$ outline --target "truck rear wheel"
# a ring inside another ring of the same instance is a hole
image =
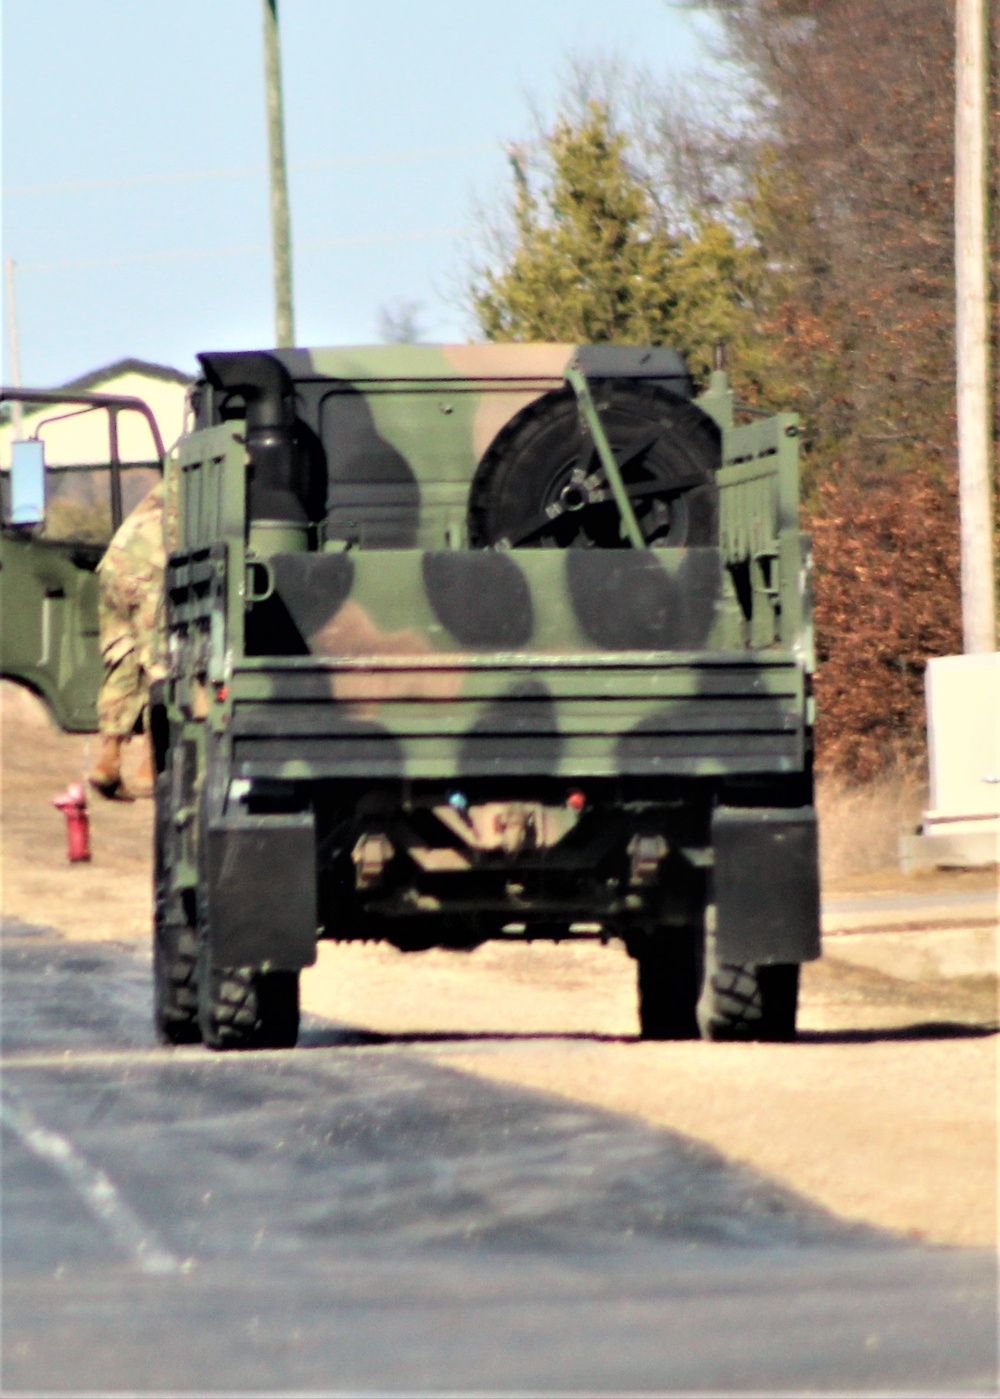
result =
[[[661,929],[659,936],[630,947],[637,964],[640,1032],[643,1039],[662,1040],[703,1039],[716,1042],[739,1041],[787,1042],[795,1039],[799,980],[799,964],[756,965],[719,963],[714,954],[714,939],[705,939],[700,929]]]
[[[203,955],[199,983],[199,1018],[202,1038],[208,1047],[215,1050],[242,1050],[292,1048],[296,1043],[299,1026],[299,973],[286,971],[265,972],[255,968],[212,968],[205,965],[207,958]]]
[[[637,965],[640,1031],[642,1038],[657,1040],[690,1040],[700,1037],[696,1013],[702,978],[702,934],[700,928],[662,928],[657,936],[635,946],[633,952]]]
[[[785,1042],[795,1039],[799,981],[799,964],[722,964],[717,960],[711,938],[706,953],[706,973],[697,1008],[697,1021],[702,1038],[713,1041],[746,1040],[750,1041]]]
[[[197,1043],[201,1038],[198,1016],[197,937],[193,912],[187,899],[170,888],[170,843],[174,835],[168,776],[162,773],[158,778],[155,791],[153,972],[154,994],[153,1016],[156,1035],[161,1043],[169,1045]]]
[[[160,1043],[171,1045],[198,1043],[202,1037],[198,1019],[197,963],[197,945],[194,931],[189,926],[157,923],[154,933],[154,1026]]]

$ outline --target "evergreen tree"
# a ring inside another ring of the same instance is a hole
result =
[[[482,335],[493,341],[553,340],[566,342],[670,345],[685,354],[697,379],[710,371],[715,339],[747,339],[760,263],[754,249],[739,246],[729,228],[707,219],[692,236],[670,232],[641,178],[628,166],[626,136],[614,130],[606,106],[591,100],[576,121],[562,116],[545,140],[551,175],[538,193],[533,190],[520,157],[514,152],[515,186],[511,219],[513,233],[498,265],[475,271],[469,298]]]

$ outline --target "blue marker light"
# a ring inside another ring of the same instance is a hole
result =
[[[468,810],[469,803],[467,797],[462,793],[458,791],[454,791],[449,794],[447,798],[448,804],[458,811],[463,813]]]

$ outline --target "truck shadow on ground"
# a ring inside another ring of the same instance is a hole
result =
[[[580,1031],[569,1032],[553,1031],[510,1032],[494,1031],[415,1031],[384,1033],[353,1026],[320,1023],[316,1017],[308,1016],[300,1032],[298,1043],[299,1049],[350,1048],[443,1044],[465,1044],[549,1042],[628,1045],[657,1042],[644,1040],[637,1034],[614,1034]],[[1000,1023],[973,1024],[950,1021],[929,1021],[906,1026],[864,1029],[801,1030],[795,1042],[799,1045],[868,1043],[990,1037],[1000,1033]]]
[[[493,1042],[522,1042],[543,1041],[624,1044],[640,1042],[638,1036],[581,1031],[568,1032],[554,1031],[507,1032],[490,1030],[476,1031],[432,1031],[378,1032],[355,1026],[326,1023],[311,1015],[304,1020],[297,1043],[298,1049],[340,1048],[418,1045],[444,1043],[471,1044]]]
[[[971,1023],[945,1020],[921,1022],[909,1025],[866,1029],[800,1030],[796,1042],[801,1044],[816,1043],[828,1044],[841,1043],[873,1043],[885,1041],[907,1041],[990,1037],[1000,1033],[1000,1023],[993,1021],[981,1023]]]

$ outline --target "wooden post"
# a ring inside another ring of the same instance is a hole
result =
[[[956,344],[963,643],[966,654],[997,649],[993,544],[993,448],[990,401],[987,242],[987,38],[984,0],[956,0],[955,240],[956,274]]]
[[[282,347],[294,346],[293,301],[290,222],[285,153],[277,0],[264,0],[264,41],[272,220],[272,246],[275,307],[276,345]]]
[[[9,345],[10,379],[11,387],[20,388],[21,382],[15,294],[15,264],[13,258],[8,256],[5,263],[8,335]],[[23,437],[23,405],[18,401],[12,401],[11,406],[13,440],[20,441]]]

